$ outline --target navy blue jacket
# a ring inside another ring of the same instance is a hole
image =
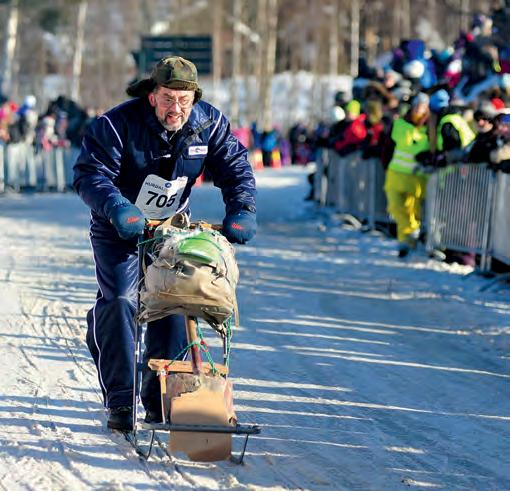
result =
[[[169,180],[182,176],[189,178],[181,200],[181,209],[186,210],[191,188],[205,167],[212,177],[215,185],[221,189],[227,213],[243,209],[255,211],[255,181],[252,169],[247,159],[247,149],[231,134],[229,122],[221,112],[203,100],[194,105],[189,118],[181,130],[171,136],[158,121],[153,108],[146,99],[136,98],[116,106],[92,122],[84,137],[80,154],[74,166],[74,187],[84,201],[92,210],[92,219],[96,222],[107,222],[104,209],[107,202],[124,196],[134,203],[143,182],[148,174],[155,174]],[[197,155],[189,147],[207,146],[207,155]]]

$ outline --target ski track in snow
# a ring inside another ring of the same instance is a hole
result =
[[[238,291],[242,325],[234,335],[232,362],[236,408],[240,422],[261,424],[262,434],[250,438],[243,467],[228,463],[192,463],[179,456],[168,457],[158,443],[149,462],[142,461],[122,436],[108,431],[96,373],[85,343],[85,316],[95,299],[96,285],[88,235],[88,211],[75,195],[8,195],[0,197],[2,235],[0,239],[0,305],[1,319],[0,490],[272,489],[397,490],[401,489],[510,490],[510,337],[508,290],[501,286],[479,293],[487,279],[467,275],[469,268],[439,264],[418,253],[403,262],[396,257],[395,242],[378,235],[341,228],[334,213],[318,210],[302,200],[306,193],[306,169],[294,168],[258,173],[259,233],[252,243],[236,249],[242,278]],[[222,219],[222,205],[218,190],[208,184],[192,192],[193,216],[216,222]],[[209,332],[210,345],[218,347],[220,342]],[[167,434],[159,433],[159,442],[167,442]]]

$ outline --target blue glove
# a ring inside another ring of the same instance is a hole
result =
[[[117,231],[119,236],[123,239],[127,240],[143,234],[145,223],[145,218],[139,208],[134,205],[128,200],[125,197],[120,199],[116,198],[108,203],[104,206],[105,214]]]
[[[222,234],[232,243],[236,243],[243,244],[249,241],[255,236],[257,227],[255,213],[246,210],[242,210],[231,214],[227,214],[223,221]]]

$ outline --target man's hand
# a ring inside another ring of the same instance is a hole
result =
[[[145,223],[145,218],[139,208],[132,204],[129,200],[123,198],[114,202],[105,206],[105,213],[109,220],[115,228],[121,238],[127,240],[143,234]]]
[[[257,227],[255,213],[246,210],[242,210],[231,214],[227,214],[223,221],[222,234],[232,243],[236,243],[243,244],[249,241],[255,236]]]

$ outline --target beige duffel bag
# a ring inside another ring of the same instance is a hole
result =
[[[232,246],[223,235],[205,226],[199,225],[192,229],[183,229],[175,227],[166,227],[163,234],[155,239],[148,254],[153,262],[144,268],[144,280],[140,294],[141,307],[138,316],[139,321],[146,322],[157,320],[171,314],[181,314],[204,319],[214,328],[223,331],[222,326],[228,319],[237,314],[236,287],[239,277],[239,273]]]

